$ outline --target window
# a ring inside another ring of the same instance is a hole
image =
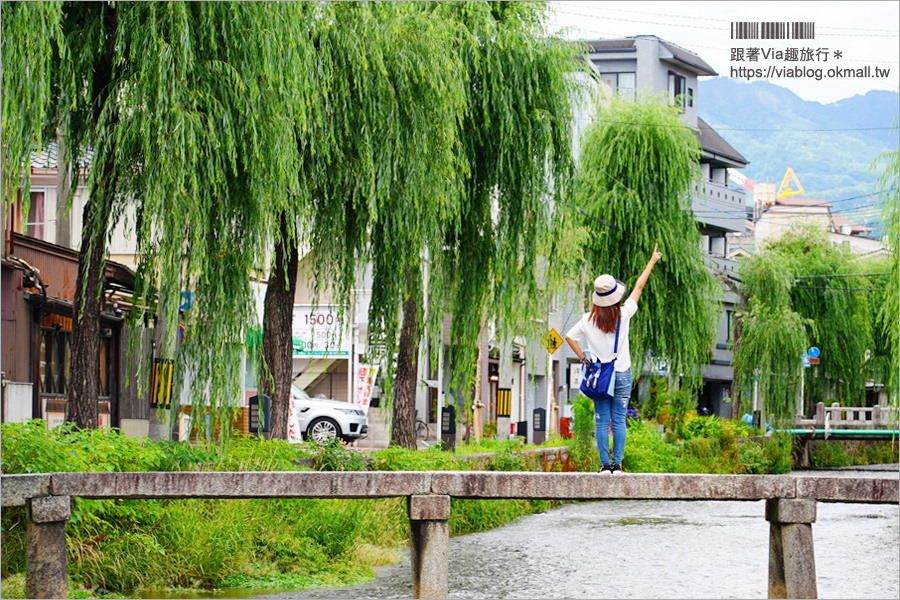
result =
[[[45,213],[44,208],[44,192],[36,192],[32,191],[30,194],[29,211],[26,226],[25,235],[43,240],[44,238]]]
[[[44,191],[32,191],[29,196],[28,213],[24,215],[24,202],[20,191],[17,195],[15,202],[10,203],[8,210],[6,226],[7,244],[11,238],[11,233],[17,233],[44,240],[45,232],[45,218]]]
[[[693,88],[688,88],[687,99],[687,104],[689,107],[693,107],[693,103],[694,95]]]
[[[71,319],[55,314],[51,314],[44,318],[40,331],[39,364],[39,377],[40,395],[66,396],[68,388],[69,347],[71,332]]]
[[[622,73],[601,73],[601,80],[610,87],[610,88],[618,97],[635,100],[636,76],[634,72],[624,72]]]
[[[686,106],[687,93],[686,78],[682,75],[673,71],[669,71],[669,96],[674,105],[681,107],[683,113]]]
[[[726,341],[730,344],[733,340],[734,316],[734,310],[725,310],[727,327],[726,336]]]

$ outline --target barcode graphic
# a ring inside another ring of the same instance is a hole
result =
[[[815,27],[814,22],[731,22],[731,39],[815,39],[814,31]]]

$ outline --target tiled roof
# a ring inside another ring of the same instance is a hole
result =
[[[58,147],[55,141],[44,145],[41,149],[32,153],[31,158],[31,168],[38,169],[54,169],[58,168],[59,159],[58,154]],[[83,160],[78,161],[82,168],[86,169],[90,167],[93,157],[93,149],[86,149]]]
[[[783,198],[776,198],[775,205],[801,207],[822,207],[828,209],[832,208],[832,204],[822,200],[791,196]]]
[[[701,75],[717,76],[718,74],[712,67],[696,54],[672,43],[660,40],[660,43],[674,55],[675,59],[681,62],[693,67],[698,70]]]
[[[592,52],[607,52],[619,50],[626,51],[634,50],[635,44],[633,39],[620,39],[618,40],[598,40],[586,41],[583,43],[587,44]]]
[[[702,118],[698,117],[698,125],[699,131],[694,132],[702,148],[710,152],[743,164],[745,166],[750,162],[745,158],[716,132],[713,128],[706,123]]]
[[[864,233],[872,231],[872,229],[854,222],[840,215],[831,214],[831,217],[833,226],[838,228],[842,226],[850,226],[851,233]]]

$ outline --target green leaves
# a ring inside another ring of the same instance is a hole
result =
[[[883,165],[876,187],[881,200],[882,216],[885,232],[883,240],[890,257],[890,275],[884,283],[884,291],[878,315],[878,327],[888,346],[889,380],[890,386],[894,393],[895,403],[897,402],[897,391],[900,386],[900,359],[897,354],[900,347],[900,328],[897,323],[900,318],[900,205],[898,188],[900,180],[900,152],[894,150],[883,154],[872,164],[872,170],[876,170],[878,166]],[[895,119],[895,132],[897,123]]]
[[[805,384],[807,396],[813,402],[840,397],[849,402],[857,402],[863,397],[865,380],[873,374],[868,361],[884,351],[884,341],[878,341],[874,327],[880,307],[878,289],[885,285],[886,278],[875,274],[884,268],[832,243],[825,232],[812,230],[787,234],[763,246],[758,253],[741,264],[741,278],[748,297],[749,313],[744,320],[742,337],[735,351],[735,376],[743,394],[751,394],[754,375],[767,408],[782,418],[789,416],[795,408],[801,353],[814,344],[821,352],[818,377],[806,377]]]
[[[386,377],[390,380],[399,329],[401,301],[412,297],[429,322],[422,330],[432,345],[442,344],[444,315],[452,316],[451,347],[454,381],[471,376],[485,306],[509,333],[525,323],[542,305],[536,302],[540,255],[550,228],[549,198],[562,193],[570,177],[569,88],[566,74],[575,67],[570,46],[543,37],[540,26],[543,4],[447,3],[328,4],[333,18],[321,31],[319,71],[323,74],[322,120],[313,124],[305,145],[316,153],[304,159],[303,182],[312,189],[313,212],[306,217],[312,251],[308,259],[319,286],[334,284],[337,298],[349,298],[362,263],[372,264],[372,293],[369,316],[369,349],[387,359]]]
[[[774,305],[752,302],[749,316],[745,317],[740,343],[733,362],[736,384],[745,398],[752,397],[755,381],[758,395],[766,409],[767,418],[776,422],[782,422],[790,416],[795,408],[800,375],[800,357],[807,345],[807,330],[813,323],[793,311],[786,304]]]
[[[0,6],[0,21],[2,25],[3,50],[2,55],[2,97],[0,101],[2,108],[2,140],[0,144],[2,148],[2,203],[3,211],[15,198],[18,187],[22,187],[23,198],[27,204],[30,181],[28,176],[32,151],[43,146],[43,130],[51,98],[51,77],[60,37],[61,2],[3,2]]]
[[[706,362],[708,352],[715,339],[719,293],[709,272],[705,267],[698,229],[690,209],[691,195],[699,177],[698,146],[695,136],[679,122],[679,112],[656,99],[646,98],[639,102],[612,101],[608,106],[599,108],[593,124],[583,136],[581,156],[574,187],[574,205],[568,208],[572,221],[590,232],[585,251],[586,265],[585,282],[603,273],[611,274],[632,288],[653,252],[654,245],[658,244],[663,257],[655,267],[639,303],[639,311],[632,323],[630,336],[631,354],[637,373],[649,351],[668,360],[673,373],[683,372],[689,386],[700,384],[699,366]]]

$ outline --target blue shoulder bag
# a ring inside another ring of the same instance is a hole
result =
[[[580,389],[581,393],[592,400],[612,399],[615,395],[615,363],[617,355],[620,319],[617,323],[614,350],[614,355],[611,361],[604,363],[599,361],[594,353],[589,351],[595,359],[582,366],[582,379]]]

